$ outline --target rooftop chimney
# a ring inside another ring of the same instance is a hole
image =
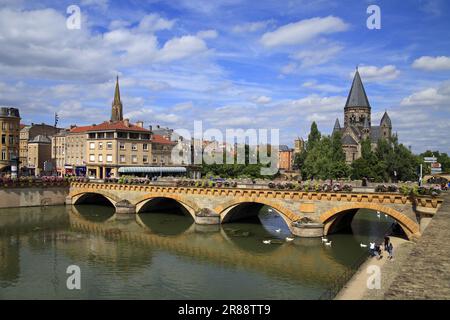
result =
[[[142,128],[144,127],[144,125],[143,121],[139,121],[135,124],[139,127]]]
[[[125,126],[128,127],[130,126],[129,119],[124,119],[123,121]]]

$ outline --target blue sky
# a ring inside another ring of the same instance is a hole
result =
[[[302,0],[280,1],[206,0],[136,1],[89,0],[73,1],[34,1],[0,0],[0,105],[19,106],[24,123],[52,123],[54,113],[58,112],[62,126],[98,123],[108,119],[113,95],[115,75],[119,74],[125,115],[133,121],[143,120],[146,125],[159,125],[193,130],[193,120],[203,120],[203,128],[280,128],[281,142],[292,146],[295,136],[306,137],[312,120],[316,121],[321,131],[329,135],[337,116],[343,124],[343,109],[354,71],[358,65],[372,108],[372,121],[375,125],[387,109],[401,142],[419,152],[432,148],[450,153],[449,123],[450,115],[450,15],[450,2],[443,0],[376,1],[312,1]],[[73,4],[80,6],[82,22],[80,31],[66,28],[67,7]],[[377,4],[381,10],[381,30],[369,30],[366,26],[367,6]]]

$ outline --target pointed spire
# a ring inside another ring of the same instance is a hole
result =
[[[340,130],[341,128],[340,123],[338,118],[337,117],[335,122],[334,129],[336,130]]]
[[[114,104],[116,104],[120,103],[120,95],[119,82],[119,78],[117,74],[116,79],[115,93],[114,98]]]
[[[123,108],[122,103],[120,99],[119,78],[117,74],[115,88],[114,99],[112,105],[111,120],[112,122],[121,121],[123,120]]]
[[[345,107],[365,107],[370,108],[370,106],[363,84],[357,66],[356,69],[351,89],[350,90]]]
[[[391,128],[392,126],[391,120],[387,112],[386,110],[380,122],[380,126],[383,126],[384,123],[386,126]]]

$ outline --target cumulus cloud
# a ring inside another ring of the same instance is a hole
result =
[[[329,16],[324,18],[317,17],[315,18],[307,19],[285,25],[280,27],[274,31],[265,33],[260,40],[263,45],[267,47],[273,47],[289,45],[295,45],[302,44],[322,35],[345,31],[348,29],[348,25],[341,19],[333,16]]]
[[[450,57],[446,56],[439,56],[435,57],[429,56],[422,56],[414,61],[412,65],[413,67],[414,68],[423,70],[428,71],[437,71],[450,70]]]
[[[174,38],[166,42],[161,50],[159,51],[156,59],[157,61],[168,62],[181,59],[198,54],[202,53],[207,51],[207,47],[205,42],[201,39],[197,37],[193,36],[183,36],[178,38]]]
[[[197,37],[203,39],[213,39],[217,38],[218,34],[219,33],[215,30],[202,30],[204,31],[200,31],[197,33]]]
[[[274,20],[264,20],[266,21],[261,21],[245,23],[243,24],[237,25],[232,28],[232,32],[237,33],[250,33],[258,31],[265,29],[271,25],[274,24]]]
[[[302,86],[302,87],[319,91],[328,92],[333,92],[333,93],[345,91],[347,89],[345,88],[329,84],[325,84],[317,83],[319,82],[312,80],[314,81],[308,81],[303,83]]]
[[[433,106],[435,107],[448,106],[448,101],[450,101],[450,82],[445,82],[440,85],[441,86],[428,88],[413,93],[409,96],[402,99],[400,105],[405,106]]]
[[[370,66],[360,66],[358,69],[359,72],[364,81],[369,82],[379,82],[391,80],[396,79],[401,72],[393,65],[387,65],[382,67]],[[354,78],[354,72],[350,73],[350,78]]]
[[[300,67],[309,67],[326,63],[340,52],[342,51],[343,47],[339,45],[332,45],[330,46],[319,46],[313,49],[309,49],[301,50],[291,56],[294,59],[302,61]]]
[[[271,102],[272,100],[271,98],[263,95],[262,96],[256,97],[254,100],[255,103],[260,104],[267,104]]]

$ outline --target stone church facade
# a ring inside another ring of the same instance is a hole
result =
[[[391,120],[387,112],[385,112],[380,122],[379,126],[373,126],[371,116],[371,107],[369,102],[358,70],[356,70],[350,91],[344,109],[344,125],[342,128],[337,118],[334,126],[333,133],[340,131],[342,134],[342,142],[343,148],[346,158],[346,162],[349,163],[361,157],[361,147],[363,139],[370,139],[371,143],[372,149],[376,148],[379,139],[389,139],[392,135],[392,125]]]

